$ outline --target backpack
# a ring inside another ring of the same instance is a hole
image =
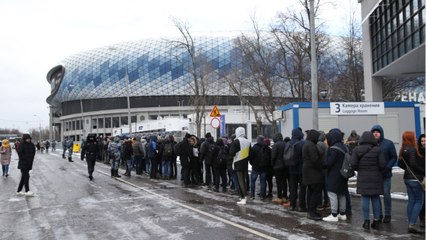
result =
[[[354,170],[351,167],[350,163],[351,155],[350,156],[348,149],[346,152],[338,147],[334,146],[333,146],[329,148],[331,148],[336,149],[341,152],[344,153],[344,157],[341,169],[340,168],[340,173],[343,177],[348,178],[353,177],[355,174]]]
[[[165,157],[172,157],[173,155],[173,148],[172,143],[169,142],[169,143],[164,144],[163,155]]]
[[[295,146],[301,141],[298,141],[293,144],[287,143],[285,147],[284,148],[283,156],[284,164],[287,166],[294,166],[296,165],[296,161],[294,157],[295,153]]]
[[[228,154],[226,149],[224,145],[222,148],[221,146],[217,156],[217,164],[220,166],[225,166],[227,163],[228,158]]]

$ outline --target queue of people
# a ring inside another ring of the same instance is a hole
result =
[[[425,138],[423,133],[417,140],[414,132],[409,131],[403,132],[401,146],[398,155],[393,143],[384,137],[384,129],[379,125],[375,125],[369,131],[365,131],[359,136],[353,130],[350,137],[345,140],[344,133],[339,129],[335,128],[326,133],[312,129],[304,131],[299,128],[293,129],[290,137],[284,137],[278,132],[273,138],[273,143],[263,136],[258,136],[254,145],[245,137],[245,128],[238,127],[230,138],[221,137],[216,140],[208,132],[202,140],[188,133],[179,143],[170,135],[160,138],[154,135],[146,138],[128,138],[112,137],[104,139],[96,138],[95,134],[89,134],[82,148],[82,159],[87,161],[89,179],[93,181],[93,174],[96,161],[100,161],[111,165],[111,177],[121,177],[119,171],[121,166],[125,169],[124,176],[131,177],[132,171],[139,175],[146,174],[149,178],[168,180],[178,178],[177,158],[181,166],[180,177],[184,187],[193,187],[203,185],[216,192],[227,192],[229,187],[232,193],[239,196],[238,205],[244,205],[258,196],[261,200],[279,204],[291,211],[306,212],[308,219],[332,222],[345,221],[352,217],[351,199],[348,189],[348,177],[341,172],[347,161],[353,171],[357,172],[357,185],[356,192],[361,195],[362,214],[364,221],[362,227],[367,230],[371,228],[380,230],[382,224],[388,224],[392,221],[391,188],[392,168],[397,165],[405,171],[404,178],[408,196],[407,209],[408,232],[422,234],[424,230],[425,217],[424,212]],[[30,137],[26,135],[24,141],[19,148],[19,167],[22,173],[22,178],[18,188],[18,195],[24,189],[30,194],[28,182],[35,150]],[[7,175],[8,158],[7,142],[3,142],[0,150],[3,169],[3,175]],[[273,198],[273,176],[275,176],[276,198]],[[71,139],[66,139],[63,143],[66,150]],[[258,177],[260,184],[259,195],[256,191]],[[370,220],[370,203],[373,217]],[[379,196],[383,195],[383,204]],[[329,214],[324,215],[324,208]]]

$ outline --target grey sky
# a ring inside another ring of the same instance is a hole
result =
[[[0,40],[0,95],[1,99],[0,128],[17,128],[26,133],[29,129],[48,126],[48,105],[45,100],[51,91],[46,79],[47,72],[64,58],[82,51],[115,43],[154,37],[177,36],[177,31],[170,21],[172,15],[190,24],[192,33],[202,32],[243,31],[251,30],[250,16],[255,14],[261,26],[266,28],[278,11],[284,11],[287,7],[298,8],[298,0],[218,0],[209,2],[193,0],[158,0],[154,1],[124,0],[24,0],[11,1],[3,0],[0,4],[0,28],[2,32]],[[340,34],[344,32],[348,17],[359,7],[355,0],[330,1],[322,7],[320,21],[324,21],[331,34]]]

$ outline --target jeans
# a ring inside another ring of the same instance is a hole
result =
[[[139,154],[139,156],[135,156],[133,157],[135,165],[136,173],[138,175],[140,175],[142,172],[142,158]]]
[[[133,165],[132,163],[132,159],[130,156],[130,158],[126,160],[126,174],[130,175]]]
[[[146,171],[149,175],[151,171],[151,162],[149,158],[147,158],[146,161]]]
[[[3,176],[6,176],[4,175],[8,174],[9,169],[9,165],[2,165]]]
[[[380,196],[378,195],[362,195],[361,198],[362,209],[364,218],[364,220],[369,220],[370,201],[371,201],[373,209],[373,212],[374,220],[379,220],[380,216]]]
[[[163,177],[170,177],[170,161],[162,161],[162,173]]]
[[[384,196],[383,200],[384,204],[384,214],[386,216],[391,216],[392,205],[391,194],[391,177],[384,179]],[[382,214],[383,212],[382,202],[380,200],[380,214]]]
[[[255,190],[256,182],[258,175],[260,178],[260,195],[261,197],[265,197],[266,195],[266,171],[260,170],[258,171],[252,170],[251,175],[251,185],[250,183],[251,191],[251,196],[254,197],[255,195]]]
[[[348,189],[346,189],[344,195],[345,193],[346,201],[346,213],[348,214],[352,214],[351,201],[351,197],[349,192]]]
[[[415,180],[406,180],[408,179],[404,180],[407,190],[408,199],[407,206],[407,212],[408,220],[409,224],[416,224],[418,216],[421,211],[422,207],[423,207],[424,193],[421,186],[419,182]]]

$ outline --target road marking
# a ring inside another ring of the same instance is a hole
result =
[[[153,195],[161,198],[170,202],[198,213],[205,216],[212,218],[216,220],[235,227],[253,234],[268,240],[278,240],[278,239],[267,235],[249,228],[234,222],[230,221],[209,213],[190,206],[184,204],[175,200],[169,198],[154,192],[150,190],[132,183],[127,181],[120,178],[113,178],[116,180],[136,188],[144,191]],[[98,170],[95,171],[104,175],[109,176],[109,174],[105,172]]]

